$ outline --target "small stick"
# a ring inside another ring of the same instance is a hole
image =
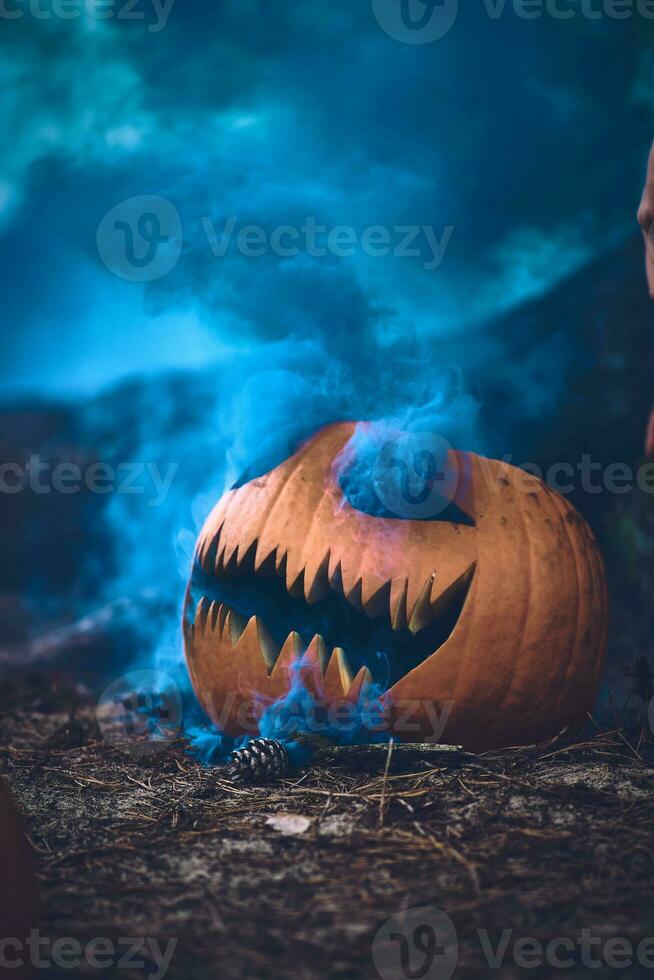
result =
[[[295,732],[288,738],[310,752],[313,764],[329,761],[360,762],[367,760],[374,762],[385,760],[388,752],[388,742],[340,745],[321,735]],[[446,766],[454,765],[462,761],[464,757],[473,758],[472,754],[464,752],[462,746],[436,743],[410,743],[394,742],[393,755],[407,762],[424,760],[436,765],[440,763]]]
[[[380,829],[383,827],[384,819],[384,814],[385,798],[391,759],[393,752],[394,744],[394,740],[391,738],[388,745],[388,750],[384,772],[381,797],[380,801],[378,825]]]

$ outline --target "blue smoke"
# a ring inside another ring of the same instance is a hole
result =
[[[23,18],[4,22],[0,181],[0,242],[5,328],[0,336],[0,377],[9,407],[45,418],[61,417],[61,429],[44,440],[47,453],[77,448],[94,460],[144,466],[131,490],[88,501],[71,515],[69,532],[45,509],[28,515],[31,567],[7,591],[26,593],[34,633],[51,622],[84,631],[97,610],[115,610],[115,650],[103,656],[80,655],[88,674],[154,664],[169,673],[192,706],[179,632],[181,604],[197,533],[212,505],[227,488],[274,467],[317,427],[339,419],[372,420],[391,430],[437,433],[455,447],[500,455],[541,446],[559,459],[569,431],[570,454],[592,441],[605,406],[624,406],[606,429],[605,457],[637,454],[649,400],[648,339],[624,349],[624,310],[645,339],[648,311],[631,308],[642,287],[642,261],[617,264],[607,251],[630,233],[654,118],[649,42],[638,20],[573,18],[561,32],[549,20],[523,21],[507,10],[499,23],[489,19],[482,4],[462,4],[456,27],[435,45],[405,45],[383,33],[368,2],[288,0],[283,4],[200,1],[175,7],[161,32],[114,20]],[[97,229],[108,212],[126,198],[162,194],[179,211],[184,243],[177,265],[163,278],[140,284],[119,278],[104,265],[97,244]],[[232,216],[238,233],[252,223],[269,237],[281,226],[346,225],[358,236],[354,254],[244,255],[233,237],[223,256],[213,249]],[[368,447],[361,445],[359,470],[344,480],[351,499],[372,501]],[[375,228],[391,236],[388,254],[372,255],[359,245],[365,231]],[[608,262],[568,296],[565,279],[606,253]],[[58,581],[48,544],[71,555],[67,579]],[[558,283],[563,292],[552,308],[522,305],[551,295]],[[428,229],[448,248],[436,268]],[[587,409],[593,388],[582,376],[598,373],[600,395]],[[417,233],[407,252],[399,247],[407,225]]]
[[[172,378],[167,385],[152,384],[129,391],[131,435],[126,441],[116,423],[116,408],[123,400],[120,390],[93,403],[85,421],[90,431],[108,430],[103,451],[116,460],[129,454],[161,473],[175,473],[165,493],[160,491],[153,507],[154,489],[147,494],[113,493],[104,514],[120,557],[114,574],[106,580],[101,598],[140,595],[146,586],[150,593],[146,612],[139,622],[138,644],[130,670],[151,667],[168,675],[182,694],[186,711],[186,729],[199,759],[214,761],[239,744],[210,729],[195,702],[183,656],[181,629],[182,601],[191,568],[196,537],[211,508],[226,489],[274,468],[319,427],[332,421],[370,417],[386,411],[373,430],[381,432],[401,425],[421,432],[428,426],[444,431],[454,444],[475,445],[477,402],[464,392],[457,372],[433,372],[428,382],[419,372],[420,352],[397,350],[394,365],[395,382],[383,397],[372,378],[358,377],[315,341],[297,340],[262,345],[184,380],[180,389]],[[309,726],[316,707],[298,673],[284,702],[266,710],[260,730],[284,738]],[[358,722],[330,736],[353,740],[376,737],[362,721],[370,703],[384,692],[368,690],[357,707]],[[192,397],[193,406],[185,406],[185,397]],[[364,467],[370,459],[363,453]]]

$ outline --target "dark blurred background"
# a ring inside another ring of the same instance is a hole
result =
[[[635,215],[654,129],[654,24],[636,6],[621,20],[599,1],[563,5],[573,16],[523,18],[507,6],[468,2],[442,37],[425,43],[397,17],[400,0],[285,0],[235,0],[101,5],[99,0],[69,6],[13,0],[1,17],[0,273],[2,277],[0,460],[5,481],[0,499],[0,657],[4,662],[71,665],[91,683],[134,661],[180,664],[178,615],[195,534],[217,496],[245,468],[273,463],[316,426],[339,417],[396,418],[415,428],[438,431],[459,446],[542,466],[591,456],[603,473],[612,463],[640,467],[645,423],[654,395],[654,310],[648,300]],[[602,702],[638,653],[653,654],[654,500],[651,492],[589,492],[576,481],[573,499],[599,534],[610,571],[613,612],[610,664]],[[267,238],[283,225],[298,229],[312,221],[328,229],[348,225],[359,243],[351,248],[300,247],[290,256],[265,244],[256,257],[236,243],[238,231],[252,224]],[[102,491],[53,489],[52,472],[63,462],[114,473]],[[359,239],[373,225],[390,236],[391,255],[367,255]],[[416,229],[408,254],[394,254],[406,227]],[[407,10],[417,18],[430,8],[411,0]],[[224,248],[220,234],[230,220],[236,230]]]

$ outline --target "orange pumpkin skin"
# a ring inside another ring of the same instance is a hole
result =
[[[595,701],[603,666],[607,629],[607,593],[602,559],[589,527],[569,503],[536,478],[506,464],[467,453],[450,452],[449,461],[461,475],[454,500],[475,525],[443,521],[397,520],[375,517],[354,509],[344,497],[333,465],[355,431],[356,423],[339,423],[320,431],[294,455],[269,473],[225,494],[208,517],[197,544],[196,564],[208,574],[231,581],[247,566],[255,575],[285,575],[286,590],[314,605],[336,588],[362,615],[389,617],[394,630],[417,632],[465,589],[465,598],[456,626],[443,644],[391,686],[386,697],[389,729],[405,740],[429,739],[458,744],[475,751],[539,741],[584,722]],[[326,703],[363,698],[370,675],[364,667],[353,678],[346,650],[328,651],[319,635],[306,646],[293,632],[279,650],[259,616],[246,620],[219,603],[202,598],[196,608],[189,591],[184,620],[186,656],[194,689],[206,712],[222,730],[234,735],[245,731],[243,705],[253,699],[269,704],[287,694],[291,667],[301,658],[301,675],[305,686]],[[435,730],[434,718],[447,718],[444,729]]]

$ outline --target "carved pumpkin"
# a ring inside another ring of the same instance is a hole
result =
[[[201,531],[185,612],[184,630],[187,659],[195,691],[209,716],[230,735],[244,731],[242,705],[253,698],[267,704],[283,698],[298,670],[306,687],[326,703],[362,699],[371,680],[384,689],[390,729],[405,739],[435,738],[478,750],[539,740],[585,720],[597,693],[606,641],[607,601],[602,559],[588,526],[570,504],[537,479],[503,463],[450,450],[446,466],[458,475],[450,506],[434,519],[417,520],[374,516],[351,505],[334,466],[357,430],[353,422],[324,428],[279,467],[223,495]],[[436,733],[433,719],[447,715],[445,729]]]

